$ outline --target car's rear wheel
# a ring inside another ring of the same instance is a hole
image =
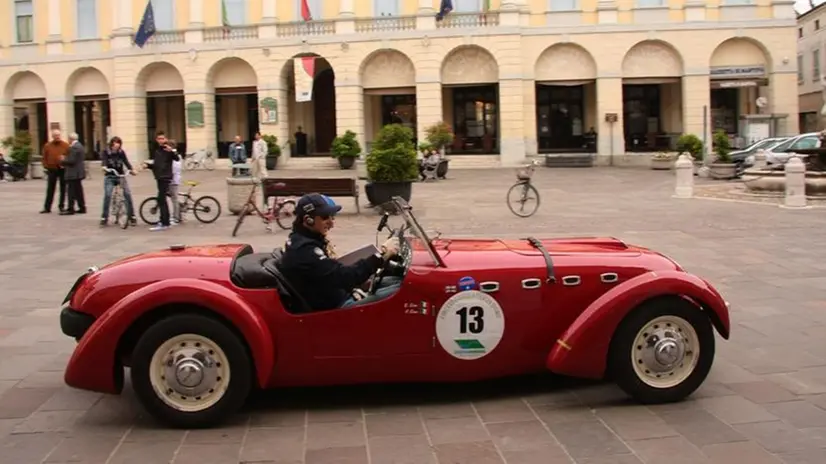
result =
[[[609,355],[609,367],[615,382],[627,393],[641,403],[654,404],[678,401],[690,395],[703,383],[711,369],[715,352],[715,339],[711,321],[703,311],[684,299],[676,297],[654,301],[644,304],[633,311],[621,322],[613,338]]]
[[[139,339],[134,349],[131,373],[133,386],[137,396],[148,412],[161,421],[175,427],[190,428],[209,427],[225,420],[242,406],[250,391],[252,383],[252,364],[244,344],[235,333],[219,321],[209,317],[191,314],[181,314],[166,318],[154,324]]]

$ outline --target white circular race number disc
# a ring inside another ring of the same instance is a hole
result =
[[[436,322],[436,334],[440,344],[445,351],[456,358],[468,360],[478,359],[485,356],[493,351],[499,343],[504,333],[504,316],[501,308],[497,301],[487,294],[474,290],[469,290],[458,293],[449,298],[441,308],[438,314]]]

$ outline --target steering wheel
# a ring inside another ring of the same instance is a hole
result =
[[[370,285],[369,284],[368,294],[373,295],[381,285],[385,271],[389,268],[398,265],[394,260],[398,255],[390,258],[385,262],[381,268],[377,270],[371,278]],[[401,241],[406,227],[401,227],[390,232],[388,238],[395,236]]]

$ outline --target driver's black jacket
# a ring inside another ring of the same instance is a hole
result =
[[[313,310],[324,310],[340,307],[356,287],[361,285],[383,265],[383,259],[375,255],[361,260],[349,266],[344,265],[328,255],[326,239],[321,235],[304,227],[295,226],[286,243],[278,268],[295,289]]]

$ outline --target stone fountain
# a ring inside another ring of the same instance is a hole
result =
[[[826,196],[826,130],[820,134],[821,147],[809,149],[795,149],[794,152],[802,158],[806,166],[805,177],[805,190],[807,196]],[[766,169],[764,163],[757,162],[755,167],[744,172],[742,179],[748,191],[756,193],[775,193],[780,194],[784,192],[786,186],[785,171],[776,169]]]

